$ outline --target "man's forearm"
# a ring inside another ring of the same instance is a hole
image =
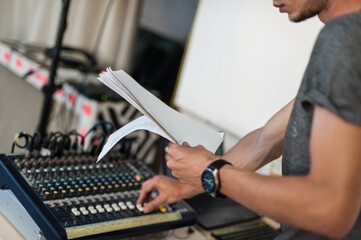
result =
[[[323,234],[329,234],[330,226],[338,227],[338,223],[342,217],[337,207],[338,201],[338,196],[327,187],[313,182],[309,176],[289,177],[278,177],[264,176],[251,172],[244,172],[229,166],[225,166],[220,170],[221,184],[220,192],[251,209],[259,213],[288,224],[299,227],[306,230]]]
[[[222,156],[222,158],[232,163],[236,167],[245,171],[254,171],[266,164],[271,160],[267,158],[267,154],[268,150],[265,148],[262,149],[257,147],[257,140],[262,132],[263,127],[248,134],[243,138],[232,148],[228,152]]]
[[[279,158],[282,153],[284,135],[294,102],[294,100],[292,100],[269,120],[264,127],[255,130],[244,137],[222,157],[228,161],[232,162],[233,165],[242,170],[247,171],[254,171],[273,160]]]

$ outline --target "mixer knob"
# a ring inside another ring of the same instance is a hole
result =
[[[55,189],[52,193],[52,198],[59,198],[59,194],[60,195],[58,191],[56,190]]]
[[[36,160],[34,164],[34,168],[36,168],[36,169],[40,167],[41,166],[42,158],[41,158],[37,160]]]
[[[91,193],[91,189],[89,187],[85,187],[84,189],[84,193],[85,195],[89,195]]]
[[[66,195],[67,191],[65,189],[61,189],[63,190],[60,190],[60,198],[62,198],[66,197]]]
[[[50,163],[51,168],[52,167],[56,166],[57,160],[59,158],[55,157],[57,158],[51,160]]]
[[[75,192],[76,191],[72,188],[69,189],[69,195],[70,193],[69,197],[70,197],[74,196]]]
[[[51,199],[50,198],[50,192],[49,191],[45,191],[44,194],[44,196],[43,196],[45,200]]]
[[[77,196],[81,196],[83,193],[83,189],[81,188],[77,188]]]

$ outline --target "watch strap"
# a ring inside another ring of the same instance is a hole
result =
[[[223,159],[219,159],[211,163],[208,167],[209,168],[214,169],[218,169],[218,170],[225,165],[230,164],[228,165],[232,165],[231,163]],[[216,177],[218,178],[218,185],[215,193],[211,194],[214,198],[215,197],[225,198],[226,196],[220,193],[219,190],[221,187],[221,183],[219,174],[219,170]]]
[[[209,165],[210,168],[219,169],[223,166],[227,164],[233,165],[231,163],[223,159],[219,159],[213,162]]]

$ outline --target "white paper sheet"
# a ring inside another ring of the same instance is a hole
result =
[[[181,144],[186,141],[192,146],[201,145],[205,147],[208,150],[214,153],[220,145],[223,140],[224,134],[216,131],[185,116],[168,106],[144,88],[125,72],[121,70],[112,71],[109,67],[106,72],[101,74],[98,79],[129,102],[142,113],[162,131],[162,136],[176,143]]]
[[[98,157],[97,162],[103,158],[122,138],[131,133],[138,130],[147,130],[151,132],[155,133],[171,141],[172,141],[165,132],[161,129],[151,120],[146,116],[141,116],[117,130],[117,131],[110,135],[107,141]]]

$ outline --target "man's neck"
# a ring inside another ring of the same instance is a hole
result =
[[[350,13],[355,12],[361,9],[361,0],[330,0],[328,6],[328,7],[318,14],[319,19],[323,22],[325,23],[329,21],[334,18]]]

